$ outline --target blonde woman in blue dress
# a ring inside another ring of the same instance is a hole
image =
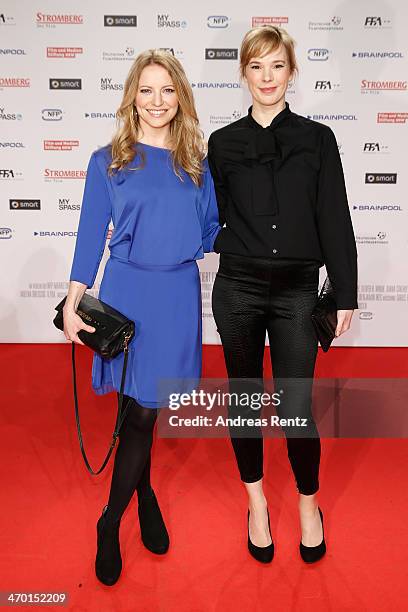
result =
[[[114,465],[109,498],[97,523],[97,550],[95,569],[98,580],[112,586],[120,577],[122,566],[119,538],[119,527],[122,516],[136,489],[138,496],[138,511],[143,544],[152,552],[162,554],[168,550],[169,536],[150,479],[151,448],[158,407],[166,406],[166,398],[160,396],[161,379],[194,380],[200,377],[202,335],[200,278],[196,261],[212,250],[215,239],[220,229],[213,183],[205,154],[205,145],[198,123],[191,87],[179,61],[166,51],[150,50],[138,55],[125,82],[123,99],[117,114],[121,124],[111,143],[93,153],[89,162],[67,299],[64,309],[65,335],[68,340],[82,344],[77,334],[80,329],[92,331],[75,312],[84,291],[93,286],[104,249],[109,224],[112,219],[114,229],[109,245],[110,253],[100,286],[99,297],[135,322],[136,336],[130,345],[125,393],[128,409],[120,434]],[[111,360],[106,360],[94,354],[91,385],[97,394],[119,391],[124,353]]]

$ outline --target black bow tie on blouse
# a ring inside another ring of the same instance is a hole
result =
[[[288,103],[286,103],[286,108],[278,114],[272,122],[270,126],[264,128],[255,121],[252,116],[252,107],[250,107],[248,114],[248,119],[249,123],[253,129],[250,130],[248,143],[244,152],[244,159],[252,162],[251,174],[252,186],[252,202],[253,210],[255,215],[276,215],[278,212],[278,200],[275,185],[275,170],[276,162],[283,161],[285,147],[282,147],[276,137],[274,129],[290,112]]]

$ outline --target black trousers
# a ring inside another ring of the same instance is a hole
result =
[[[283,418],[299,417],[306,420],[307,427],[283,427],[286,439],[288,456],[299,493],[310,495],[319,490],[319,469],[321,450],[319,434],[311,410],[311,396],[318,342],[311,319],[311,313],[318,298],[319,262],[288,259],[256,258],[230,254],[221,254],[219,267],[213,288],[212,305],[216,325],[221,338],[231,391],[254,390],[254,382],[258,381],[256,392],[262,384],[265,336],[268,332],[275,391],[282,387],[285,391],[284,400],[276,408],[277,416]],[[245,436],[245,427],[230,427],[231,440],[242,482],[255,482],[263,477],[263,441],[261,427],[254,436],[254,427]],[[250,407],[230,403],[228,416],[254,417],[254,410]],[[230,379],[251,379],[242,384]]]

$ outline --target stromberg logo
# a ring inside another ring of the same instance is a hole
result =
[[[0,107],[0,120],[11,121],[22,120],[22,114],[20,113],[6,113],[5,111],[5,107]]]
[[[34,231],[33,234],[34,236],[45,237],[74,237],[77,235],[77,231],[42,231],[36,232],[38,231]]]
[[[256,27],[266,25],[275,25],[288,24],[288,16],[252,16],[252,27]]]
[[[14,142],[16,141],[10,142],[0,142],[0,149],[14,149],[25,148],[25,145],[21,142]]]
[[[83,47],[47,47],[47,52],[46,54],[47,58],[56,58],[69,59],[76,58],[77,55],[81,55],[83,52]]]
[[[359,203],[353,205],[353,210],[357,210],[363,212],[401,212],[403,208],[399,205],[393,204],[369,204]]]
[[[83,24],[83,15],[75,14],[46,14],[38,12],[36,14],[36,23],[39,25],[78,25]]]
[[[0,239],[10,239],[12,236],[12,228],[0,227]]]
[[[315,83],[314,87],[314,91],[319,92],[331,92],[340,91],[340,83],[337,83],[330,80],[316,80]]]
[[[363,153],[389,153],[389,148],[387,145],[383,145],[378,142],[365,142],[363,146]]]
[[[84,112],[84,117],[90,119],[116,119],[116,113],[114,112],[103,112],[105,113],[99,112],[94,112],[88,113]]]
[[[404,56],[402,52],[396,51],[360,51],[356,52],[352,52],[352,58],[357,59],[402,59]]]
[[[357,119],[356,115],[352,114],[315,114],[311,115],[307,115],[307,118],[316,121],[356,121]]]
[[[309,29],[312,30],[337,30],[335,31],[343,30],[343,26],[341,24],[341,17],[337,16],[333,16],[329,21],[321,22],[315,22],[309,21]]]
[[[408,85],[407,81],[369,81],[363,79],[360,86],[361,88],[361,92],[365,93],[368,91],[393,91],[406,91]]]
[[[27,55],[25,50],[24,49],[8,48],[1,48],[0,51],[0,55]]]
[[[41,200],[37,199],[9,199],[9,206],[10,210],[41,210]]]
[[[388,18],[380,16],[366,16],[364,22],[364,27],[367,28],[388,28],[392,27],[391,24],[391,20]]]
[[[137,15],[104,15],[104,27],[137,27]]]
[[[52,90],[82,90],[82,79],[59,79],[53,78],[49,80],[49,88]]]
[[[25,88],[30,87],[30,78],[18,78],[4,77],[0,77],[0,88],[8,88],[6,87],[15,88]]]
[[[329,57],[329,50],[324,48],[313,48],[308,50],[308,59],[312,61],[327,61]]]
[[[42,119],[46,121],[58,121],[62,120],[63,111],[60,109],[43,109],[41,112]]]
[[[241,88],[240,82],[198,82],[196,83],[191,83],[192,87],[200,89],[200,88],[207,89],[236,89]]]
[[[225,59],[230,59],[234,60],[238,59],[238,48],[205,48],[205,59],[213,60],[220,59],[220,60]]]
[[[101,91],[116,91],[123,90],[123,83],[121,83],[113,82],[113,79],[111,78],[102,77],[100,80],[100,87]]]
[[[82,170],[73,170],[49,169],[47,167],[44,171],[44,179],[84,179],[86,176],[86,171]]]
[[[365,173],[365,184],[397,184],[397,173]]]
[[[171,19],[169,14],[157,14],[157,28],[187,28],[187,20],[177,20]]]
[[[217,15],[207,16],[207,27],[212,28],[225,28],[229,26],[229,18],[230,17]]]

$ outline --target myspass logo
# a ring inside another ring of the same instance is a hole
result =
[[[207,17],[207,27],[212,28],[225,28],[229,26],[230,19],[226,16],[218,15],[212,15]]]
[[[397,173],[365,173],[365,184],[397,184]]]
[[[9,199],[9,206],[10,210],[41,210],[41,199]]]
[[[50,109],[43,109],[41,112],[42,119],[45,121],[61,121],[63,116],[63,111],[60,109],[52,108],[48,108]]]
[[[49,80],[49,90],[82,90],[82,79],[67,79],[53,78]]]
[[[6,112],[6,108],[4,107],[0,107],[0,120],[5,121],[17,121],[22,120],[22,114],[20,113],[12,113]]]
[[[69,198],[59,198],[58,202],[58,206],[59,210],[64,211],[77,211],[81,209],[81,206],[78,204],[71,204]]]
[[[234,60],[238,59],[238,48],[205,48],[205,59],[210,60],[217,60],[217,59],[221,60],[225,59]]]
[[[100,87],[101,91],[119,91],[123,90],[123,83],[115,82],[114,82],[112,78],[104,77],[103,76],[100,80]]]
[[[12,229],[10,228],[4,227],[0,227],[0,239],[8,239],[12,238]]]
[[[329,50],[325,48],[313,48],[308,50],[308,54],[307,56],[310,61],[327,61],[329,58]]]
[[[137,27],[137,15],[104,15],[104,27]]]
[[[187,21],[183,19],[172,19],[169,14],[157,14],[157,28],[183,29],[187,27]]]

